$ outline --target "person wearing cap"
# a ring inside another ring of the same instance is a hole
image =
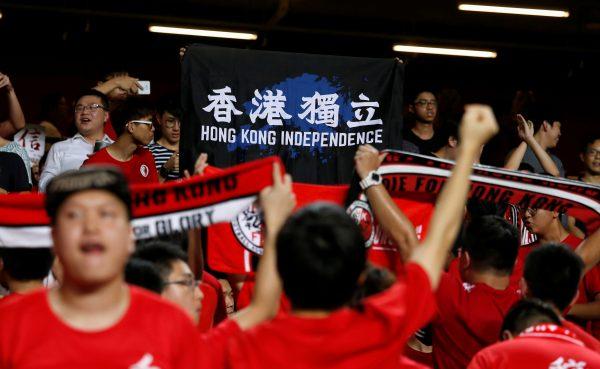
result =
[[[145,147],[154,139],[154,129],[152,121],[152,109],[144,102],[138,98],[130,98],[121,107],[113,112],[113,127],[119,136],[113,144],[98,151],[91,156],[84,162],[82,166],[103,164],[116,166],[122,171],[130,184],[145,183],[157,183],[159,179],[152,153]]]
[[[54,251],[65,272],[60,285],[54,289],[38,291],[0,305],[0,368],[162,368],[196,368],[198,339],[193,323],[183,311],[152,293],[126,284],[124,280],[124,271],[127,260],[135,249],[131,222],[131,197],[125,177],[114,168],[85,168],[62,174],[54,178],[47,187],[46,208],[50,221]]]

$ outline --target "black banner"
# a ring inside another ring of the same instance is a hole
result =
[[[232,49],[202,45],[189,46],[183,61],[182,80],[182,102],[184,110],[184,123],[180,142],[182,166],[191,169],[195,157],[201,152],[209,153],[209,162],[218,167],[226,167],[266,156],[279,155],[295,181],[324,184],[348,183],[352,174],[354,153],[359,145],[368,143],[380,149],[400,147],[402,126],[402,84],[404,68],[396,59],[374,59]]]

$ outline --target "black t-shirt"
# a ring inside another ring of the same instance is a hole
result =
[[[404,131],[403,136],[403,140],[407,141],[415,145],[419,148],[419,153],[426,155],[432,155],[429,153],[436,151],[441,147],[439,135],[434,131],[434,134],[430,140],[424,140],[419,137],[409,128]]]
[[[0,152],[0,188],[1,188],[9,192],[31,191],[31,187],[28,180],[27,170],[23,161],[17,154],[6,152]]]

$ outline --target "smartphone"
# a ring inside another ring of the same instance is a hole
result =
[[[138,84],[142,87],[138,89],[138,94],[141,95],[149,95],[151,92],[150,81],[146,80],[140,80],[139,79]]]

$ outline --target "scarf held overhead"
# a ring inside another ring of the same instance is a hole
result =
[[[131,187],[133,214],[132,225],[136,239],[142,239],[174,233],[222,222],[228,222],[238,213],[252,204],[261,190],[272,184],[272,165],[280,160],[274,156],[229,168],[213,175],[199,176],[185,180],[163,184],[135,185]],[[45,194],[12,194],[0,196],[0,247],[48,247],[52,245],[50,234],[50,221],[44,209]]]

